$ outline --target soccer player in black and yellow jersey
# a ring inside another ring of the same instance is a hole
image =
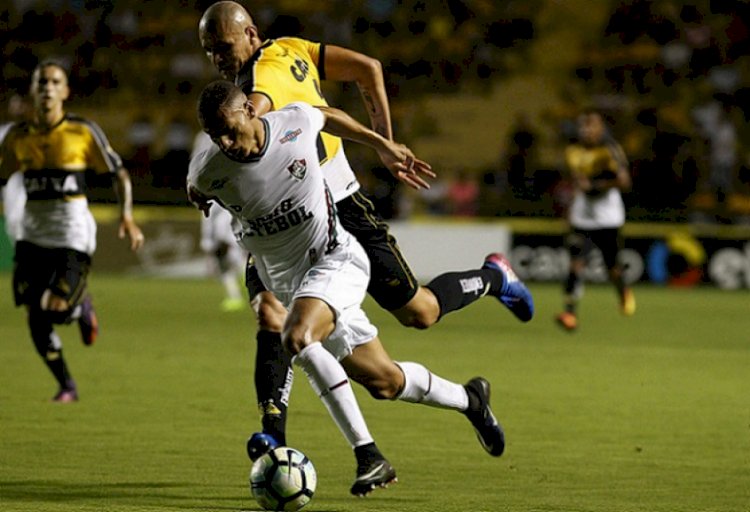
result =
[[[0,186],[16,171],[22,174],[26,197],[20,232],[15,248],[13,283],[16,305],[26,307],[28,324],[34,345],[59,385],[59,389],[53,400],[57,402],[70,402],[78,400],[78,391],[63,356],[62,343],[54,328],[54,324],[63,324],[78,320],[83,341],[87,346],[94,343],[98,330],[98,324],[87,288],[87,278],[96,244],[96,226],[86,198],[86,171],[116,176],[121,213],[120,237],[129,236],[131,249],[136,250],[142,246],[144,237],[132,217],[131,183],[127,172],[102,131],[95,123],[65,112],[63,105],[70,94],[67,75],[61,64],[43,60],[32,73],[30,95],[34,105],[33,117],[30,121],[17,123],[10,129],[0,148]]]
[[[346,48],[287,37],[271,40],[263,40],[248,11],[236,2],[221,1],[208,8],[200,21],[199,36],[201,44],[208,57],[223,75],[243,88],[257,115],[281,108],[293,101],[302,101],[317,106],[327,106],[320,88],[320,80],[346,81],[355,82],[359,87],[373,130],[390,139],[392,135],[390,113],[380,61]],[[527,288],[516,276],[505,258],[498,254],[490,255],[480,269],[442,274],[425,286],[419,285],[385,222],[359,188],[359,184],[347,160],[339,138],[324,134],[318,142],[318,154],[342,224],[363,245],[371,263],[371,278],[368,293],[404,325],[423,329],[435,324],[443,315],[462,308],[485,295],[495,296],[522,321],[529,321],[533,314],[533,300]],[[253,267],[249,265],[246,282],[259,325],[255,381],[263,419],[263,431],[285,445],[286,404],[292,381],[289,355],[284,353],[280,340],[287,312],[275,297],[264,288]],[[391,469],[374,471],[384,460],[375,447],[364,446],[354,450],[358,461],[357,479],[351,493],[364,495],[373,487],[381,486],[396,476]],[[396,177],[417,188],[427,184],[418,176],[414,177],[404,174]],[[253,436],[247,444],[252,459],[259,455]],[[293,141],[296,134],[290,133],[284,138]]]
[[[564,285],[564,311],[556,317],[557,324],[570,332],[578,327],[577,305],[583,293],[583,283],[582,276],[587,258],[594,248],[600,249],[610,280],[616,288],[622,314],[629,316],[635,313],[636,305],[633,291],[623,282],[623,269],[617,258],[622,245],[620,230],[625,221],[625,209],[621,193],[630,189],[631,181],[628,161],[620,145],[609,135],[602,117],[598,112],[589,111],[581,114],[577,120],[578,140],[566,148],[565,158],[575,190],[574,198],[569,210],[568,218],[571,229],[566,241],[570,255],[569,273]]]

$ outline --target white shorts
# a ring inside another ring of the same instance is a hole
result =
[[[279,298],[287,306],[295,299],[305,297],[317,298],[327,303],[332,309],[336,316],[334,332],[322,343],[324,347],[340,361],[351,354],[354,348],[370,341],[378,335],[377,329],[369,320],[361,306],[367,291],[370,275],[370,265],[364,249],[353,237],[349,236],[336,250],[320,259],[315,265],[308,270],[295,292]]]

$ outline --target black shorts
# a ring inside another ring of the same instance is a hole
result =
[[[364,248],[371,263],[371,275],[368,292],[381,307],[389,311],[401,308],[413,298],[419,289],[419,285],[398,246],[396,239],[390,234],[388,225],[375,209],[373,203],[359,191],[335,204],[342,226],[354,236]]]
[[[70,304],[71,309],[80,303],[85,296],[88,275],[91,264],[91,259],[89,255],[72,249],[60,248],[44,248],[25,241],[18,241],[15,248],[13,283],[15,303],[18,307],[23,304],[38,306],[45,290],[50,289],[54,294],[66,299]]]
[[[617,263],[617,257],[619,252],[623,246],[619,228],[590,230],[574,229],[567,237],[566,242],[571,258],[581,257],[586,259],[594,248],[599,248],[601,252],[605,264],[608,269],[614,268]]]
[[[381,307],[389,311],[401,308],[413,298],[418,291],[419,285],[401,252],[394,237],[389,232],[388,225],[375,209],[373,204],[361,192],[357,192],[335,204],[341,225],[354,236],[364,248],[371,263],[371,275],[368,292]],[[262,291],[266,290],[250,257],[249,258],[246,270],[246,285],[250,299]]]
[[[252,301],[257,294],[267,290],[260,278],[252,256],[251,254],[248,258],[245,271],[245,284],[248,291],[248,298]]]

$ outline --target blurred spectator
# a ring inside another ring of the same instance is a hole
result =
[[[535,156],[533,150],[536,136],[527,114],[520,112],[516,115],[506,148],[506,155],[504,159],[504,166],[507,170],[508,176],[508,182],[516,198],[525,198],[529,196],[530,183],[536,170]]]
[[[455,177],[447,187],[446,198],[449,204],[449,211],[452,215],[461,216],[476,216],[478,211],[479,187],[475,177],[464,169],[462,169],[457,172]]]

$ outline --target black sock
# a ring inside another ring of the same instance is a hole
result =
[[[33,309],[29,311],[28,322],[33,342],[38,353],[42,358],[61,388],[71,388],[73,380],[64,359],[61,344],[54,331],[51,315],[40,309]]]
[[[363,445],[354,448],[355,457],[359,466],[366,466],[377,460],[383,460],[384,457],[374,442]]]
[[[622,300],[626,286],[623,279],[621,275],[619,275],[613,279],[614,284],[616,288],[618,294],[618,298]]]
[[[478,411],[481,407],[481,400],[476,391],[469,387],[465,387],[468,397],[468,406],[464,414],[469,414],[473,412]]]
[[[268,331],[259,331],[257,335],[257,346],[255,370],[255,383],[258,403],[261,411],[263,432],[271,435],[282,445],[286,445],[286,435],[287,403],[292,383],[292,376],[291,357],[284,349],[281,342],[281,334]]]
[[[569,313],[575,314],[576,312],[577,301],[576,297],[580,292],[580,279],[574,272],[570,272],[565,283],[564,291],[566,296],[565,305],[565,311]]]
[[[452,272],[441,274],[426,285],[436,296],[440,307],[440,318],[450,312],[461,309],[472,303],[487,294],[497,294],[502,288],[504,279],[502,273],[493,269],[485,268],[460,272]]]

